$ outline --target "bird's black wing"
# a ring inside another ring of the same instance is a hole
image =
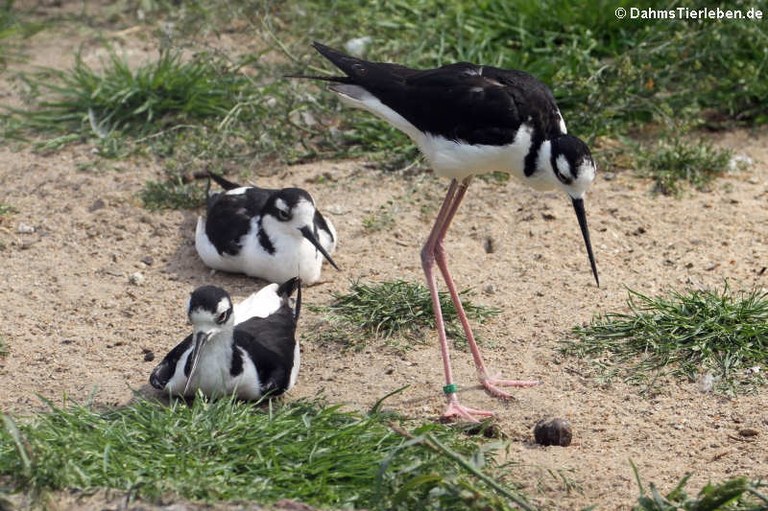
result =
[[[193,336],[189,335],[184,340],[171,350],[155,368],[152,372],[149,379],[151,385],[155,388],[160,390],[164,389],[168,382],[174,374],[179,360],[184,353],[189,350],[192,344]]]
[[[254,187],[248,187],[243,194],[231,194],[221,193],[216,195],[214,199],[210,201],[207,213],[205,231],[208,238],[220,254],[226,253],[235,256],[241,248],[241,239],[249,230],[252,217],[261,215],[270,197],[278,191]]]
[[[262,386],[262,391],[266,393],[271,391],[277,394],[284,392],[288,387],[294,362],[294,352],[296,344],[295,335],[296,324],[293,311],[285,302],[278,311],[265,318],[255,317],[237,325],[234,332],[235,344],[247,352],[256,367]],[[234,356],[231,373],[234,377],[242,372],[242,360],[237,360]]]
[[[530,123],[536,135],[547,138],[560,132],[556,102],[548,87],[528,73],[466,63],[456,63],[433,69],[417,70],[394,64],[371,62],[349,56],[315,42],[317,50],[347,75],[330,80],[361,86],[375,96],[383,103],[401,115],[421,131],[472,144],[502,145],[512,142],[521,124]]]

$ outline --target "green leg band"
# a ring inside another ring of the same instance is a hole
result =
[[[448,395],[449,394],[453,394],[457,393],[458,389],[458,385],[453,383],[442,386],[444,387],[443,388],[443,392]]]

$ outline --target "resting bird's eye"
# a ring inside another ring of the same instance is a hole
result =
[[[228,311],[226,311],[221,313],[217,316],[216,321],[219,324],[221,324],[225,322],[228,316]]]
[[[282,221],[286,221],[290,219],[291,216],[290,213],[286,210],[277,209],[278,213],[277,212],[278,219]]]

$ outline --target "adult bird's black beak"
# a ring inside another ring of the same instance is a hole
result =
[[[213,332],[200,331],[194,334],[193,343],[193,348],[192,353],[188,356],[192,359],[192,363],[183,394],[186,396],[191,382],[196,369],[204,346],[213,334]]]
[[[339,267],[335,263],[328,252],[322,246],[315,235],[312,231],[309,226],[305,226],[299,229],[302,234],[309,242],[313,244],[316,248],[325,258],[336,270],[340,271]]]
[[[573,205],[578,221],[585,243],[591,267],[596,281],[597,287],[599,287],[599,280],[594,257],[591,245],[590,237],[587,222],[583,199],[579,198],[572,198]]]

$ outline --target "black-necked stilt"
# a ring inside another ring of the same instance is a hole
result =
[[[189,319],[193,326],[193,333],[169,352],[163,360],[151,373],[150,382],[153,387],[175,396],[193,396],[199,388],[205,396],[217,397],[233,394],[244,400],[255,400],[266,394],[277,395],[292,388],[297,379],[300,360],[300,350],[295,333],[301,305],[301,280],[293,277],[281,285],[271,284],[234,305],[227,292],[215,286],[198,287],[190,296],[187,311]],[[295,304],[291,307],[290,298],[296,292]]]
[[[332,224],[316,208],[314,201],[308,192],[299,188],[267,189],[251,186],[240,186],[214,174],[210,174],[211,178],[224,188],[224,193],[208,193],[206,218],[200,217],[197,222],[195,241],[196,250],[205,264],[213,269],[236,273],[242,273],[274,283],[283,282],[298,274],[304,284],[309,285],[319,281],[323,259],[327,259],[334,268],[338,269],[330,254],[334,251],[337,240],[336,232]]]
[[[489,376],[465,314],[448,267],[443,239],[474,175],[497,171],[508,172],[536,189],[560,189],[570,196],[585,243],[592,270],[599,287],[599,281],[589,236],[583,199],[595,176],[596,168],[586,143],[566,133],[566,126],[549,88],[528,73],[466,63],[446,65],[437,69],[417,70],[395,64],[372,62],[349,56],[319,43],[314,43],[315,48],[346,75],[327,77],[297,75],[333,82],[330,87],[345,103],[371,112],[405,133],[417,144],[437,175],[452,179],[446,197],[421,253],[422,264],[432,298],[444,366],[448,406],[444,416],[475,420],[480,416],[491,416],[491,412],[468,408],[459,403],[452,374],[444,325],[438,298],[434,269],[436,263],[445,281],[462,323],[482,385],[494,396],[505,398],[511,396],[498,387],[521,387],[537,385],[536,381],[504,380]]]

